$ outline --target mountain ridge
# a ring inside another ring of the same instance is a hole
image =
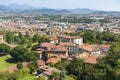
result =
[[[120,14],[120,12],[118,11],[111,11],[97,10],[90,9],[86,8],[82,8],[68,9],[52,9],[44,7],[45,8],[34,7],[29,5],[23,4],[12,4],[8,5],[0,5],[0,13],[21,13],[34,14],[34,13],[41,14]]]

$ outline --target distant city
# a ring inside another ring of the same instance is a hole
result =
[[[111,11],[97,10],[85,8],[65,9],[58,9],[50,8],[42,7],[44,8],[34,7],[29,5],[12,4],[8,5],[1,5],[0,8],[0,80],[119,80],[120,78],[120,21],[120,11]]]

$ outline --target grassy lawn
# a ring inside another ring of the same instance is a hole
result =
[[[14,64],[15,63],[10,63],[8,62],[10,58],[7,56],[0,56],[0,72],[7,71],[8,67]]]
[[[27,74],[29,75],[23,78],[17,80],[36,80],[35,76],[33,76],[29,74]]]

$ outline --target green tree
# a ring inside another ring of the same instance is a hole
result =
[[[105,57],[101,57],[103,58],[99,58],[97,62],[97,64],[95,64],[95,65],[94,69],[95,67],[95,72],[94,76],[95,80],[103,80],[103,78],[106,73],[105,66],[106,68]]]
[[[39,34],[35,34],[32,39],[33,42],[39,42],[40,38],[40,35]]]
[[[30,42],[27,44],[27,48],[31,48],[32,46],[32,42]]]
[[[102,41],[103,35],[103,34],[99,32],[97,32],[96,35],[97,43],[102,44],[103,40]]]
[[[97,41],[95,32],[90,31],[86,31],[83,36],[83,41],[86,43],[90,43],[90,44],[98,42]]]
[[[66,80],[66,73],[63,71],[61,71],[60,74],[60,80]]]
[[[9,74],[10,76],[9,72],[0,72],[0,80],[8,80]]]
[[[117,62],[120,58],[120,53],[119,55],[120,51],[120,42],[117,42],[113,44],[110,49],[108,55],[107,53],[106,60],[105,58],[106,63],[110,64],[112,67],[113,68],[115,68],[117,66]]]
[[[10,44],[14,42],[14,33],[10,32],[6,32],[6,42],[10,43]]]
[[[32,48],[32,50],[36,50],[37,49],[39,45],[37,44],[38,45],[33,45]]]
[[[40,36],[39,43],[44,42],[45,42],[49,39],[44,35],[42,36]]]
[[[10,50],[10,47],[6,44],[0,44],[0,54],[8,54]]]
[[[34,62],[30,62],[28,65],[28,67],[30,71],[30,73],[32,73],[37,70],[39,66],[38,67],[38,62],[36,61]]]
[[[115,71],[116,80],[119,80],[120,78],[120,59],[118,59],[117,63],[117,67]]]
[[[69,65],[70,61],[65,60],[63,61],[59,61],[59,62],[55,64],[55,66],[57,69],[66,71],[66,67]]]
[[[25,55],[26,61],[30,62],[31,61],[36,61],[37,59],[37,53],[33,51],[29,51],[25,53]]]
[[[21,44],[26,44],[30,41],[25,37],[23,37],[21,40]]]
[[[25,61],[26,61],[26,57],[25,54],[28,50],[25,48],[21,46],[16,46],[15,48],[11,49],[10,54],[14,60],[18,62]]]
[[[114,71],[110,65],[106,65],[106,72],[104,76],[103,80],[115,80],[116,79],[115,76],[114,72],[112,71]]]
[[[22,69],[23,67],[23,66],[22,62],[18,62],[20,63],[17,63],[17,69]]]
[[[27,31],[25,37],[30,40],[31,40],[31,37]]]
[[[81,76],[84,70],[83,66],[84,68],[84,61],[83,60],[78,58],[74,58],[66,68],[68,72],[68,74],[72,74],[77,77],[77,80],[81,80]]]
[[[22,35],[23,34],[19,32],[18,36],[21,40],[24,36]]]
[[[37,79],[40,80],[45,80],[47,79],[43,76],[41,76]]]
[[[95,70],[93,66],[91,65],[87,65],[87,67],[85,69],[83,68],[84,69],[81,77],[83,77],[80,79],[85,80],[94,80],[95,78],[94,73],[95,75]]]
[[[16,80],[20,77],[19,76],[17,72],[12,72],[14,73],[11,73],[8,79],[9,80]]]
[[[73,77],[69,76],[68,77],[67,75],[66,80],[75,80]]]
[[[58,72],[52,72],[51,78],[56,79],[54,80],[59,80],[60,78],[60,73]]]
[[[17,36],[14,37],[14,42],[17,44],[21,44],[21,39]]]

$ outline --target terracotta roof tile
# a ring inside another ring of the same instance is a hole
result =
[[[48,63],[52,62],[50,63],[56,63],[61,60],[61,59],[57,57],[55,58],[53,57],[48,59]]]
[[[79,56],[76,57],[78,58],[84,59],[84,60],[86,63],[95,64],[97,63],[97,59],[101,56],[97,55],[92,55],[87,53],[83,53],[84,54],[80,54]]]
[[[103,44],[99,46],[101,47],[99,48],[110,49],[110,45],[104,44]]]
[[[48,51],[67,51],[67,48],[63,46],[58,45],[57,47],[55,44],[51,43],[41,43],[42,48],[43,47],[47,47]]]
[[[60,45],[67,46],[75,46],[77,45],[72,42],[61,42]]]
[[[98,46],[96,45],[83,44],[82,45],[78,45],[80,46],[78,47],[88,51],[96,51],[100,50]]]
[[[49,40],[51,41],[56,40],[58,40],[58,38],[50,38]]]
[[[79,36],[72,36],[62,35],[57,36],[60,38],[66,38],[71,39],[82,38]]]
[[[43,60],[38,60],[38,65],[44,65],[45,64]]]
[[[39,67],[41,68],[39,69],[43,69],[45,71],[43,73],[48,76],[49,76],[53,73],[51,72],[59,72],[61,71],[55,68],[44,65]]]

